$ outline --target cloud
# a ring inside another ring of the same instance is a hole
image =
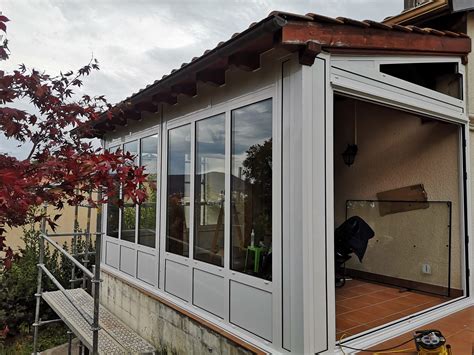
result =
[[[403,5],[403,0],[294,0],[254,0],[199,0],[138,0],[134,1],[120,0],[2,0],[2,12],[11,19],[8,29],[9,44],[12,54],[10,60],[1,65],[7,70],[15,69],[20,63],[46,71],[51,74],[78,68],[87,63],[93,54],[100,61],[101,71],[87,79],[83,91],[93,95],[104,95],[112,102],[119,101],[156,80],[195,56],[201,55],[206,49],[215,47],[218,42],[229,39],[233,33],[245,30],[251,22],[259,21],[273,10],[279,10],[304,14],[310,12],[331,16],[344,16],[359,19],[369,18],[377,20],[401,12]],[[11,154],[19,154],[5,139],[0,139],[0,151],[7,151]]]

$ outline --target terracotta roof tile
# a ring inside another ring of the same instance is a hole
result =
[[[421,28],[413,25],[409,25],[404,27],[410,28],[413,32],[423,34],[430,34],[430,32],[422,28]]]
[[[392,30],[392,26],[379,22],[374,21],[370,20],[364,20],[363,22],[369,25],[369,27],[381,29],[386,30]]]
[[[396,24],[394,24],[393,26],[392,24],[392,29],[395,30],[403,32],[412,32],[414,31],[410,28],[409,27]]]
[[[445,32],[438,30],[430,28],[423,28],[424,30],[429,32],[431,34],[441,36],[445,36],[446,34]]]
[[[323,23],[343,24],[345,23],[343,21],[338,19],[325,16],[318,14],[313,13],[309,13],[305,16],[311,17],[313,21],[315,21]]]
[[[366,28],[371,27],[371,26],[369,23],[352,19],[343,17],[338,17],[336,18],[344,23],[344,24],[349,25]]]

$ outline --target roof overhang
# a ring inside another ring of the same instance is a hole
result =
[[[281,12],[274,12],[260,22],[253,24],[242,33],[236,34],[228,41],[219,43],[214,49],[206,51],[202,56],[192,59],[190,63],[185,63],[179,68],[118,104],[113,110],[103,114],[101,118],[86,125],[91,129],[78,131],[85,137],[102,136],[107,132],[126,125],[129,120],[141,120],[143,111],[156,112],[160,104],[176,105],[178,95],[196,96],[198,82],[219,86],[225,84],[227,69],[232,68],[248,71],[260,69],[260,57],[264,52],[277,47],[298,53],[301,65],[312,65],[316,56],[322,51],[334,53],[421,55],[465,56],[471,51],[471,41],[466,35],[445,31],[444,32],[431,29],[423,29],[413,26],[389,25],[372,21],[360,21],[344,18],[330,18],[315,14],[298,15]]]

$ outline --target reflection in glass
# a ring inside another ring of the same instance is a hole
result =
[[[166,251],[185,256],[189,256],[189,214],[190,192],[190,169],[191,135],[191,126],[188,124],[168,131],[168,150],[167,195],[167,222]]]
[[[118,238],[119,230],[119,212],[120,210],[118,206],[118,201],[120,194],[119,188],[117,188],[116,195],[108,202],[107,207],[107,226],[106,230],[107,230],[106,234],[111,237]]]
[[[107,205],[107,214],[106,218],[107,222],[106,230],[106,234],[111,237],[118,238],[119,232],[119,216],[120,210],[118,206],[118,201],[120,197],[120,190],[121,189],[117,188],[115,196],[111,198]],[[113,153],[117,151],[121,147],[117,146],[109,149],[109,151]]]
[[[134,203],[129,199],[124,199],[124,205],[122,209],[121,237],[121,239],[126,241],[135,242],[135,236],[136,214],[136,207]],[[124,144],[124,152],[128,152],[135,156],[135,163],[137,162],[138,146],[138,141],[133,141],[128,143]]]
[[[194,258],[206,262],[216,265],[223,266],[224,250],[224,207],[225,185],[225,115],[220,115],[196,122],[196,155],[195,178],[195,225]]]
[[[270,280],[272,276],[272,155],[272,101],[270,99],[232,111],[232,157],[231,166],[232,170],[231,185],[231,268],[235,270]]]
[[[145,167],[145,173],[149,174],[148,176],[148,180],[144,185],[148,195],[147,200],[142,203],[139,207],[139,217],[138,240],[139,244],[154,248],[155,247],[156,233],[156,211],[157,191],[156,187],[157,177],[158,145],[158,135],[155,135],[141,139],[140,156],[140,165]]]

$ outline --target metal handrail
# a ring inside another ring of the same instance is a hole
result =
[[[78,267],[88,278],[92,280],[94,278],[94,274],[81,264],[77,259],[72,256],[66,251],[55,241],[50,238],[46,234],[41,232],[40,237],[47,241]]]

